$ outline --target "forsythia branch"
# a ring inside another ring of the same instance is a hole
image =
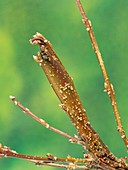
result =
[[[30,42],[30,43],[38,45],[40,47],[40,51],[37,56],[34,56],[34,58],[39,64],[44,71],[51,85],[62,104],[61,103],[61,108],[67,113],[71,120],[73,124],[76,128],[78,132],[78,134],[83,142],[84,147],[88,152],[92,154],[95,159],[95,165],[97,165],[103,168],[104,169],[114,170],[115,168],[118,169],[122,168],[123,169],[128,169],[128,164],[122,159],[120,159],[116,157],[109,151],[108,147],[104,144],[99,135],[95,131],[92,127],[89,121],[86,113],[79,98],[78,94],[76,90],[73,82],[71,78],[67,72],[59,59],[53,49],[49,41],[43,36],[39,33],[36,33],[33,38]]]
[[[10,96],[10,98],[22,111],[47,128],[69,139],[70,142],[78,144],[81,144],[88,154],[83,153],[83,158],[76,158],[69,156],[65,158],[59,158],[49,153],[47,153],[45,157],[20,154],[6,146],[2,146],[0,143],[0,157],[13,157],[23,159],[33,163],[39,166],[44,165],[61,168],[65,168],[69,170],[72,169],[76,169],[109,170],[128,170],[128,164],[125,159],[121,158],[117,158],[114,154],[110,152],[109,148],[104,144],[99,135],[93,128],[91,125],[86,112],[84,108],[77,92],[75,88],[74,83],[72,79],[68,73],[58,57],[52,47],[50,43],[44,36],[37,32],[30,41],[31,44],[35,44],[39,46],[40,50],[34,58],[39,64],[45,73],[51,85],[57,96],[61,102],[60,108],[65,111],[71,120],[72,124],[74,125],[78,132],[78,136],[75,135],[74,137],[51,126],[44,120],[39,118],[28,109],[23,106],[14,96]],[[103,61],[96,39],[92,29],[91,21],[88,19],[80,1],[81,0],[76,0],[79,9],[82,16],[82,20],[85,27],[90,37],[94,50],[102,71],[105,83],[105,90],[108,94],[110,98],[113,108],[119,132],[127,148],[128,148],[128,140],[125,134],[120,117],[115,98],[114,90],[112,84],[111,84]]]
[[[86,28],[87,31],[91,40],[93,48],[95,53],[100,66],[100,68],[101,68],[105,83],[104,82],[105,92],[107,92],[110,98],[114,112],[114,114],[116,119],[117,127],[119,128],[117,128],[125,144],[127,149],[128,149],[128,138],[127,138],[124,130],[122,124],[120,116],[117,105],[115,97],[114,88],[109,79],[106,68],[105,67],[104,62],[102,58],[101,53],[98,46],[94,33],[92,27],[91,22],[88,18],[84,10],[80,1],[81,0],[76,0],[76,2],[78,6],[79,10],[81,14],[83,23]]]
[[[0,143],[0,157],[13,157],[26,160],[30,162],[32,162],[36,165],[39,166],[43,165],[56,167],[70,169],[88,169],[89,166],[90,168],[91,162],[93,162],[94,161],[92,157],[88,154],[85,159],[78,158],[74,158],[70,156],[68,156],[65,158],[60,158],[56,157],[49,153],[46,154],[46,157],[36,156],[26,155],[17,153],[16,151],[12,150],[8,147],[6,146],[2,146]]]
[[[52,130],[52,131],[61,135],[67,138],[68,138],[71,143],[75,143],[83,145],[83,141],[79,139],[77,135],[73,135],[75,136],[73,137],[66,133],[53,127],[48,124],[45,120],[38,117],[34,114],[27,108],[25,108],[19,101],[18,102],[14,96],[10,96],[10,98],[15,104],[16,105],[20,108],[23,112],[24,113],[28,115],[41,124],[50,130]]]

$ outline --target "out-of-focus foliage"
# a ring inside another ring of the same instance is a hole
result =
[[[87,32],[82,24],[81,19],[75,0],[35,0],[0,0],[0,130],[0,141],[3,145],[7,145],[21,153],[35,155],[44,155],[48,152],[59,157],[65,157],[69,154],[76,157],[82,157],[83,148],[70,143],[64,138],[46,129],[26,115],[23,114],[8,98],[9,95],[15,95],[23,104],[40,117],[44,118],[50,124],[71,134],[77,133],[76,132],[66,114],[58,108],[59,101],[55,95],[38,64],[32,59],[32,55],[37,53],[38,48],[29,44],[29,40],[36,31],[42,33],[52,44],[56,52],[73,78],[80,96],[89,118],[93,126],[100,135],[103,140],[114,154],[120,157],[126,155],[125,147],[117,131],[112,108],[108,96],[103,91],[103,78],[97,61],[92,48]],[[128,27],[128,0],[118,0],[104,1],[100,0],[86,1],[83,0],[84,7],[89,18],[91,19],[96,37],[98,42],[111,80],[114,86],[118,105],[120,110],[124,128],[128,133],[128,119],[126,119],[128,111],[127,102],[128,104],[128,56],[127,58],[128,50],[127,46],[128,34],[127,35]],[[30,170],[43,169],[53,170],[57,168],[47,167],[37,167],[33,164],[20,160],[5,158],[0,160],[0,170],[21,170],[26,169]]]

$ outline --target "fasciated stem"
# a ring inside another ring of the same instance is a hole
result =
[[[76,90],[72,79],[59,59],[53,49],[49,41],[43,36],[39,33],[36,33],[33,38],[33,39],[30,40],[30,43],[38,45],[40,47],[40,51],[37,56],[34,56],[34,58],[39,64],[44,71],[53,89],[60,100],[62,104],[61,103],[61,108],[67,113],[73,124],[76,128],[80,137],[83,142],[83,144],[84,148],[90,152],[95,158],[99,160],[99,165],[112,170],[120,164],[122,168],[124,168],[128,166],[125,162],[117,158],[110,152],[108,148],[102,141],[97,133],[92,127],[89,121],[85,110],[83,107],[78,94]]]

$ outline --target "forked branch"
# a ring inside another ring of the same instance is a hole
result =
[[[94,51],[98,60],[100,67],[102,71],[105,83],[104,84],[105,90],[108,94],[110,98],[114,112],[115,117],[117,125],[118,128],[117,128],[125,144],[127,149],[128,149],[128,138],[127,138],[124,130],[122,124],[116,101],[115,96],[113,85],[111,83],[108,76],[107,71],[105,67],[104,62],[101,55],[96,39],[92,28],[91,22],[88,18],[84,10],[80,1],[81,0],[76,0],[76,2],[80,11],[82,18],[83,23],[86,28],[87,31],[90,37]]]
[[[79,144],[81,144],[88,153],[89,154],[83,154],[84,159],[78,158],[74,158],[68,155],[67,158],[58,158],[48,153],[46,157],[34,156],[20,154],[12,150],[8,147],[0,145],[0,157],[14,157],[24,159],[34,163],[37,165],[44,165],[62,168],[71,169],[78,169],[111,170],[128,170],[128,165],[124,159],[120,159],[115,156],[110,152],[108,148],[103,142],[100,137],[97,133],[92,127],[88,118],[85,110],[83,107],[78,94],[76,90],[72,79],[59,59],[53,49],[49,41],[43,36],[38,32],[30,41],[31,44],[35,44],[40,47],[40,51],[37,56],[34,56],[34,58],[39,64],[44,71],[50,83],[61,103],[61,107],[67,114],[71,120],[73,125],[77,128],[78,136],[73,137],[64,132],[61,131],[51,126],[45,121],[39,118],[35,115],[28,109],[23,106],[19,101],[17,101],[15,97],[11,96],[11,100],[19,107],[20,107],[25,114],[27,114],[47,128],[67,138],[72,142]],[[99,49],[92,28],[91,23],[88,19],[85,13],[81,4],[80,0],[76,0],[78,6],[82,16],[82,21],[88,32],[96,55],[102,71],[104,77],[105,83],[105,88],[111,100],[118,127],[118,130],[125,143],[128,149],[128,140],[123,129],[115,98],[113,87],[109,80],[107,72]]]

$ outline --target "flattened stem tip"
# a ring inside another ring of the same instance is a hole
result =
[[[43,36],[41,36],[43,35],[37,32],[30,41],[31,44],[35,44],[41,46],[42,45],[46,45],[47,41],[47,39]]]
[[[43,39],[36,37],[35,37],[31,39],[30,42],[31,44],[35,44],[40,46],[45,44]]]

